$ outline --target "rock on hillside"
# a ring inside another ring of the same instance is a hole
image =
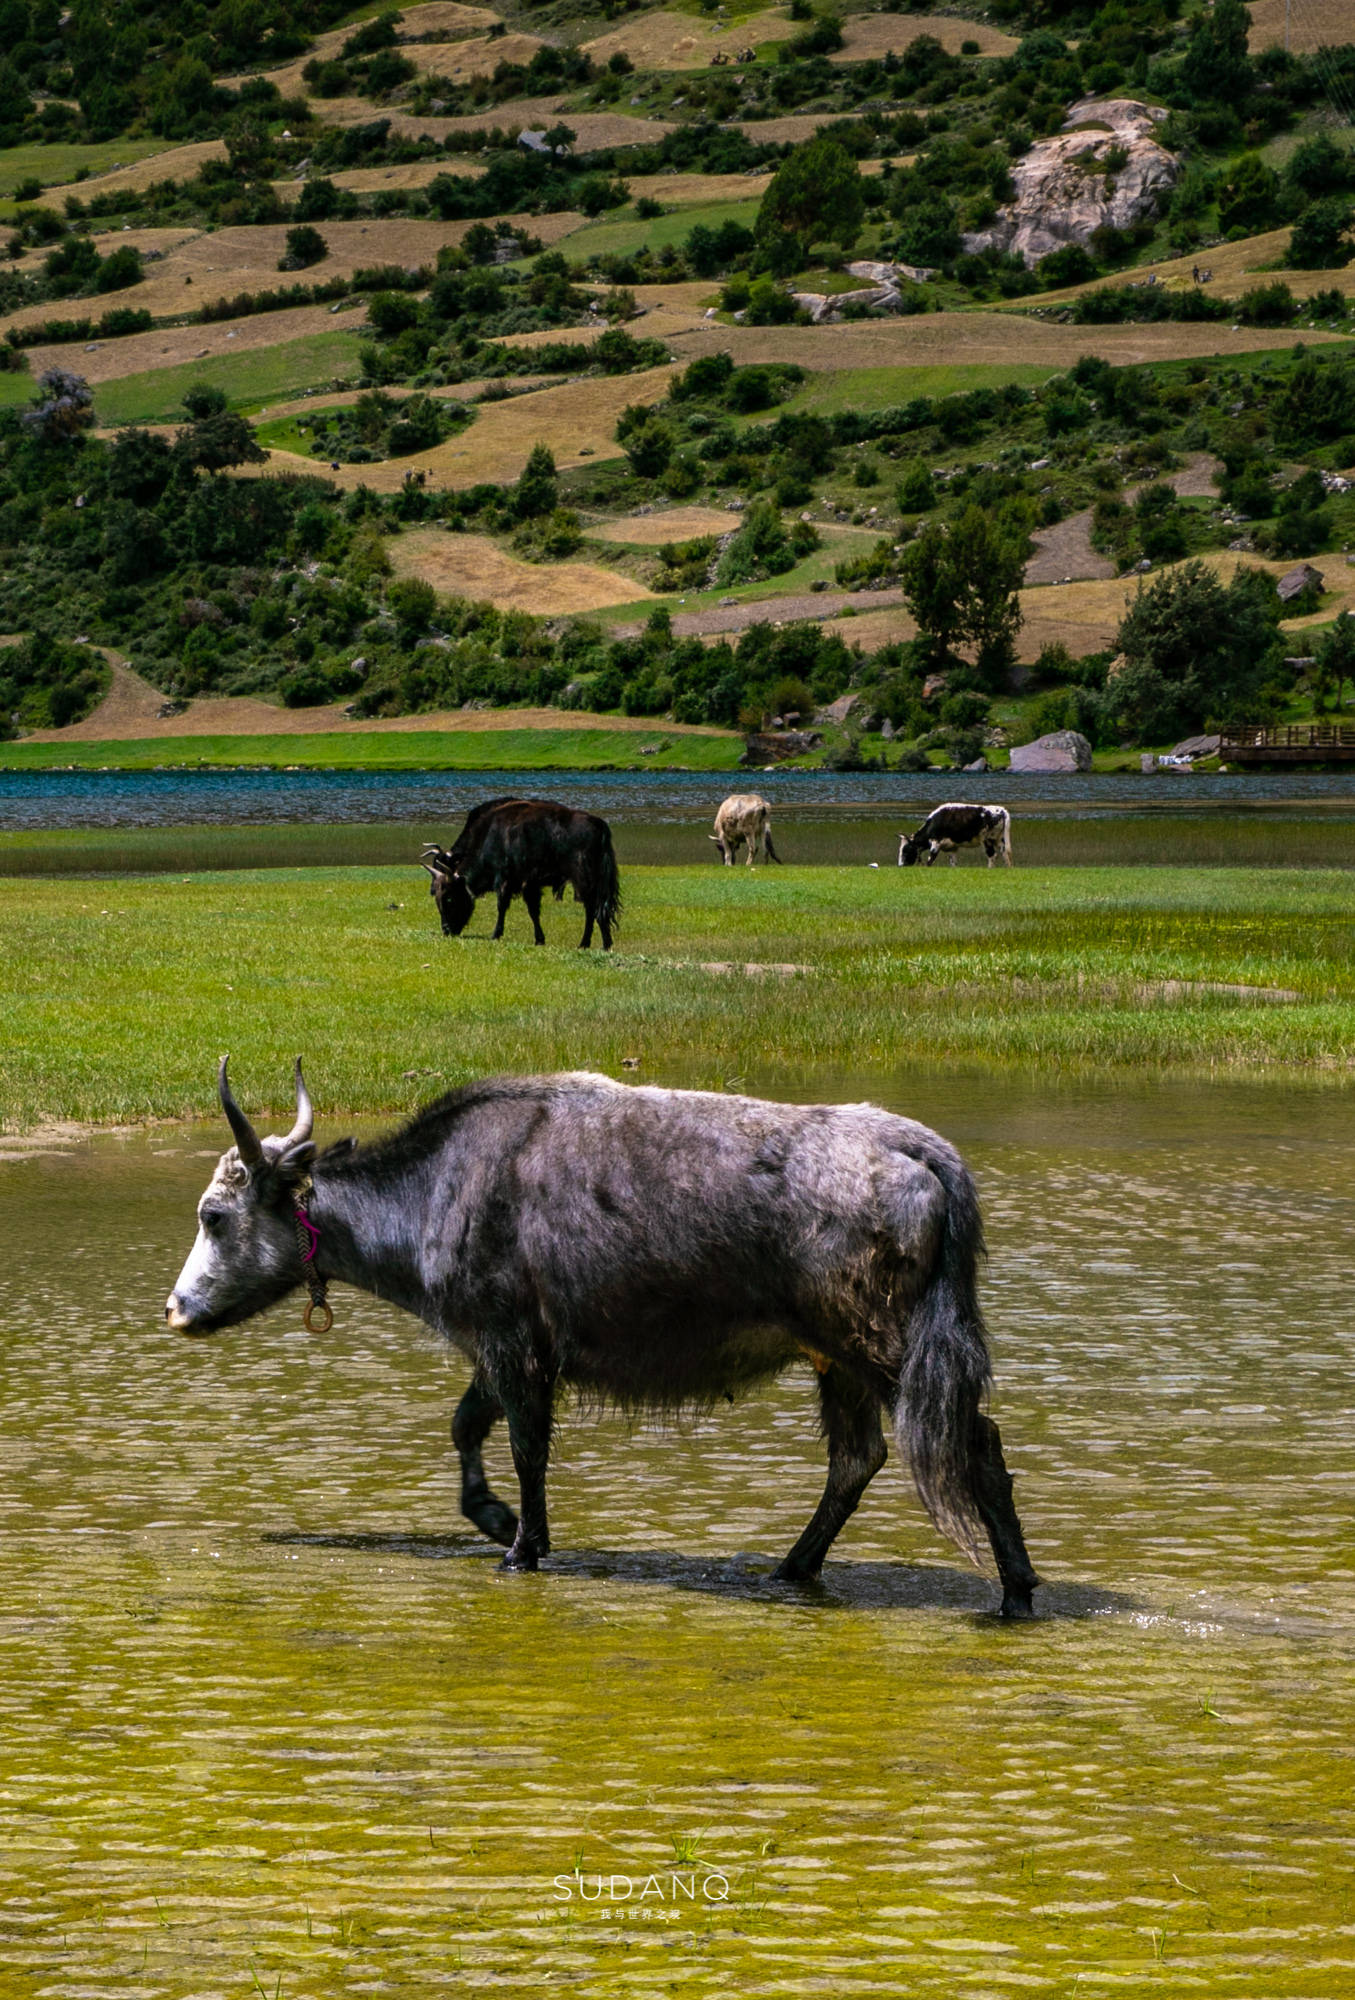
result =
[[[1019,254],[1029,266],[1070,243],[1086,247],[1097,230],[1106,226],[1125,229],[1156,214],[1161,196],[1175,184],[1181,169],[1179,159],[1156,141],[1155,128],[1167,115],[1164,109],[1125,99],[1086,99],[1071,106],[1062,133],[1038,142],[1011,168],[1017,196],[988,227],[963,238],[967,251],[994,248]]]
[[[1078,731],[1062,730],[1043,736],[1028,744],[1013,747],[1010,754],[1010,767],[1015,772],[1060,773],[1073,774],[1089,771],[1092,767],[1092,747],[1090,741]]]

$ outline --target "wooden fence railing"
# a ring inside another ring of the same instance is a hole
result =
[[[1299,725],[1244,725],[1225,728],[1220,731],[1219,755],[1223,760],[1264,761],[1315,761],[1355,759],[1355,723]]]

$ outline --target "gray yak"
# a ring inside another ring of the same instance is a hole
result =
[[[723,863],[732,867],[740,845],[747,843],[747,866],[753,867],[760,847],[768,860],[780,862],[772,844],[770,829],[771,808],[767,801],[758,795],[732,795],[725,800],[717,811],[714,833],[707,837],[718,847]]]
[[[203,1336],[251,1318],[305,1285],[318,1308],[332,1279],[401,1305],[467,1356],[475,1372],[453,1420],[466,1517],[507,1548],[506,1567],[531,1571],[550,1550],[545,1483],[556,1399],[564,1388],[635,1411],[703,1408],[806,1361],[814,1366],[828,1459],[827,1485],[813,1517],[774,1575],[785,1582],[811,1580],[887,1454],[881,1419],[888,1418],[930,1519],[976,1561],[985,1536],[998,1566],[1004,1617],[1030,1616],[1036,1579],[1026,1552],[997,1428],[983,1410],[991,1369],[975,1279],[983,1236],[974,1183],[958,1153],[932,1130],[869,1105],[794,1106],[729,1095],[625,1085],[588,1073],[483,1080],[438,1099],[392,1134],[360,1146],[348,1139],[317,1154],[311,1106],[297,1062],[297,1120],[287,1137],[260,1139],[232,1095],[223,1058],[217,1085],[234,1137],[198,1207],[198,1235],[165,1309],[170,1328]],[[481,1455],[484,1438],[505,1418],[521,1499],[517,1516],[487,1486]]]

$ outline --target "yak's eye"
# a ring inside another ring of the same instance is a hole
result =
[[[209,1236],[214,1236],[221,1232],[225,1219],[223,1211],[215,1209],[205,1209],[200,1212],[199,1220],[203,1231]]]

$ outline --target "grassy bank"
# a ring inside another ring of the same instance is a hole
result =
[[[755,1087],[768,1067],[805,1073],[807,1090],[831,1094],[836,1073],[932,1065],[1197,1072],[1289,1068],[1344,1077],[1351,1073],[1355,1004],[1350,881],[1339,873],[1162,870],[782,870],[753,875],[709,867],[641,870],[629,875],[621,949],[609,957],[576,952],[579,913],[550,906],[547,950],[525,946],[526,922],[515,908],[506,945],[491,946],[483,904],[464,940],[441,939],[414,869],[284,870],[118,880],[0,880],[0,916],[9,948],[0,964],[0,1122],[19,1131],[46,1119],[122,1120],[209,1113],[216,1054],[231,1050],[248,1103],[283,1106],[289,1057],[303,1049],[324,1114],[403,1111],[454,1083],[495,1068],[595,1067],[620,1075],[624,1057],[640,1058],[639,1079]]]
[[[17,742],[0,744],[0,770],[262,767],[389,770],[612,769],[734,769],[744,744],[739,735],[677,735],[657,723],[632,730],[571,728],[445,731],[423,730],[271,736],[167,737],[107,741]],[[667,745],[653,757],[640,757],[641,745]]]
[[[423,841],[448,841],[460,823],[459,807],[439,819],[375,824],[306,824],[275,826],[201,826],[0,833],[0,876],[103,876],[314,867],[411,867]],[[1015,853],[1019,866],[1355,869],[1355,817],[1291,818],[1279,812],[1190,816],[1125,811],[1090,820],[1069,814],[1019,815],[1014,822]],[[903,799],[887,808],[844,807],[805,814],[776,810],[775,839],[782,862],[810,867],[894,867],[898,832],[921,821],[928,802]],[[708,812],[688,810],[660,821],[610,817],[621,867],[640,866],[717,866]],[[965,853],[957,865],[965,870],[983,866],[981,854]]]

